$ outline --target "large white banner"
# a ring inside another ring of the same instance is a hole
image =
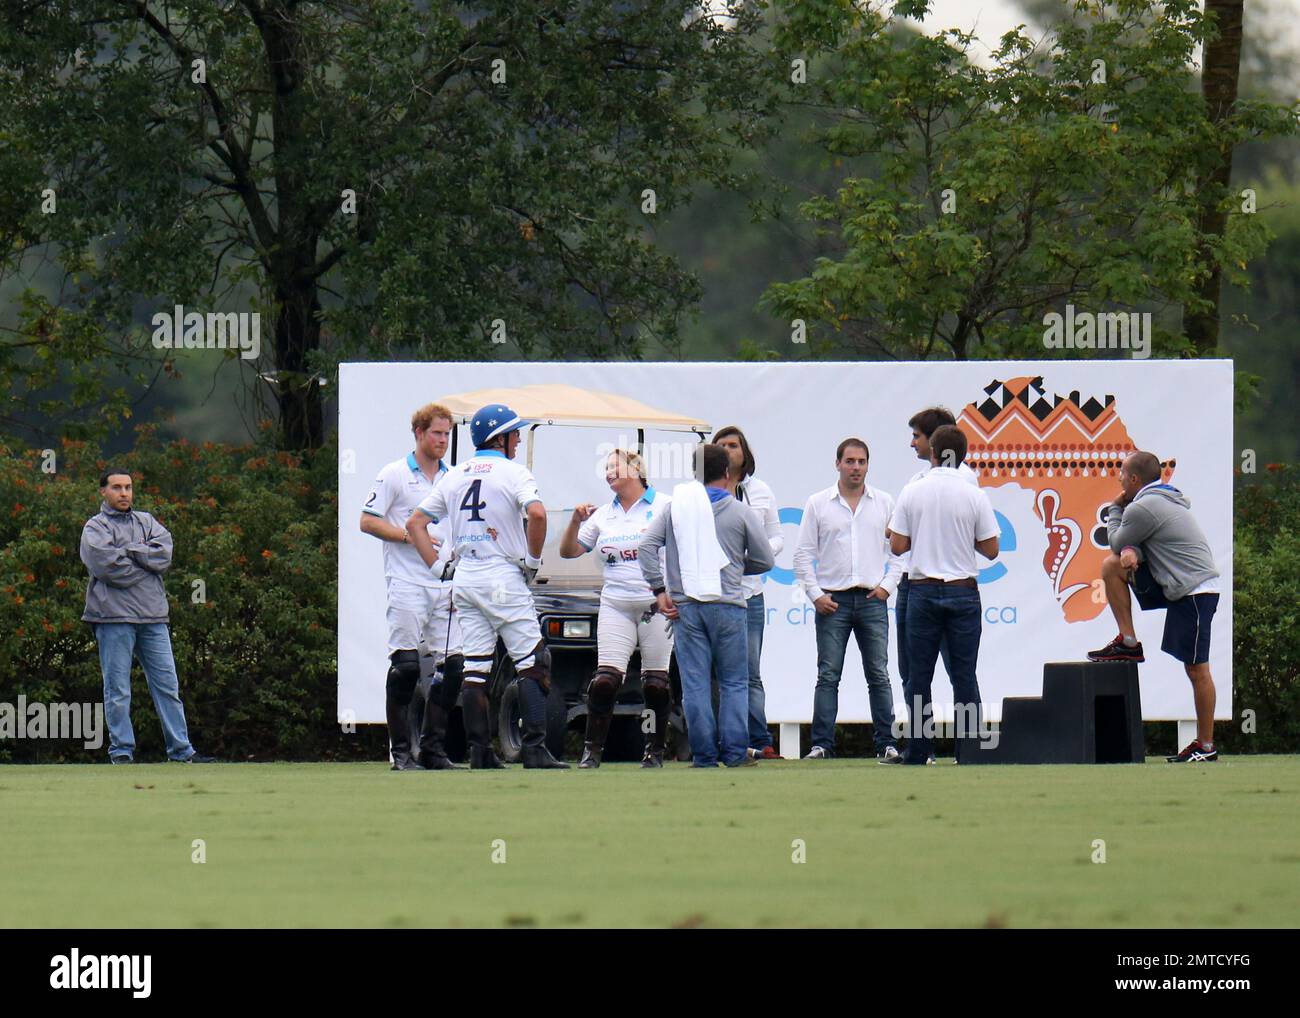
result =
[[[950,408],[971,441],[970,463],[994,506],[1001,528],[1001,553],[979,575],[984,618],[978,675],[987,718],[999,720],[1003,696],[1040,696],[1044,662],[1078,660],[1116,635],[1116,626],[1097,584],[1106,547],[1099,512],[1118,493],[1118,463],[1130,447],[1152,451],[1168,464],[1169,481],[1187,494],[1221,571],[1211,653],[1219,719],[1231,718],[1233,386],[1231,361],[1081,361],[922,363],[355,363],[340,367],[339,712],[360,722],[382,722],[386,670],[385,590],[380,542],[358,530],[362,503],[379,468],[411,451],[410,414],[425,403],[479,389],[558,383],[635,398],[658,409],[743,428],[755,453],[758,475],[774,489],[784,526],[785,548],[764,580],[767,620],[762,665],[769,722],[810,722],[816,671],[813,608],[793,582],[792,555],[807,495],[836,482],[835,448],[844,437],[861,437],[870,447],[868,483],[896,494],[920,465],[911,449],[908,419],[933,404]],[[565,509],[611,497],[603,478],[604,453],[614,444],[635,447],[636,430],[542,427],[536,432],[533,468],[551,517],[546,560],[555,563]],[[1149,721],[1193,718],[1191,688],[1180,663],[1159,650],[1165,612],[1140,612],[1134,603],[1136,627],[1148,655],[1141,669],[1143,716]],[[693,436],[649,431],[645,435],[652,484],[671,490]],[[851,644],[840,689],[839,721],[864,722],[870,717],[861,660]],[[891,604],[890,662],[898,708],[902,709]],[[939,663],[934,687],[938,716],[949,688]],[[459,460],[472,454],[467,428],[460,428]]]

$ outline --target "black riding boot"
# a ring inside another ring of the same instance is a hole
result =
[[[452,762],[446,754],[445,745],[448,717],[440,702],[435,689],[435,694],[428,697],[425,704],[424,721],[421,732],[419,762],[426,769],[463,769],[458,765]]]
[[[522,752],[523,765],[527,769],[569,769],[569,765],[554,758],[545,744],[546,730],[546,695],[541,683],[526,673],[520,676],[518,691],[523,721]]]
[[[410,702],[398,703],[391,695],[386,700],[386,714],[392,758],[392,770],[416,770],[421,769],[411,753],[410,728]]]
[[[641,766],[645,768],[662,768],[671,702],[671,691],[667,673],[659,672],[648,672],[643,678],[643,683],[646,705],[653,713],[653,724],[650,731],[646,732],[644,751]]]
[[[578,765],[579,769],[594,769],[600,766],[604,747],[612,720],[613,714],[596,713],[589,712],[587,716],[583,755]]]
[[[505,769],[506,765],[499,760],[491,747],[488,723],[488,708],[487,695],[481,684],[473,683],[465,686],[463,697],[463,714],[468,743],[471,769]]]

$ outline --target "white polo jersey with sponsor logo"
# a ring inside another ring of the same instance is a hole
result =
[[[445,522],[449,541],[457,560],[455,585],[488,590],[503,581],[522,579],[519,562],[528,555],[523,513],[531,503],[541,501],[537,483],[527,468],[494,450],[477,450],[473,458],[451,469],[418,507],[440,524]]]
[[[666,511],[672,498],[649,486],[628,511],[624,511],[617,497],[596,509],[580,527],[577,536],[578,542],[589,551],[595,551],[604,563],[604,582],[601,596],[614,600],[652,600],[653,596],[639,566],[638,551],[642,536],[653,518]]]
[[[391,462],[382,468],[363,504],[362,512],[383,519],[395,526],[404,528],[412,512],[449,473],[446,466],[440,459],[437,474],[432,482],[426,477],[412,451],[405,458]],[[403,581],[425,587],[440,588],[446,586],[423,561],[413,544],[384,540],[382,544],[386,579]],[[432,529],[432,534],[441,540],[446,541],[445,527]]]

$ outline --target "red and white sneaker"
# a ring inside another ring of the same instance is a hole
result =
[[[1197,738],[1176,755],[1167,757],[1167,762],[1174,763],[1205,762],[1215,762],[1218,758],[1217,749],[1212,746],[1207,749]]]

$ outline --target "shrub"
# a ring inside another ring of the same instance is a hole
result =
[[[113,459],[133,472],[137,508],[152,513],[174,534],[174,561],[164,580],[170,605],[173,646],[192,738],[198,748],[226,759],[306,759],[383,754],[372,737],[342,734],[336,721],[337,457],[332,445],[309,457],[260,448],[159,441],[152,426],[140,427],[134,452]],[[9,497],[0,507],[0,586],[0,701],[101,702],[102,680],[93,633],[81,620],[87,576],[78,554],[83,523],[98,510],[98,474],[105,463],[87,443],[67,441],[56,452],[52,474],[40,450],[0,449],[0,484]],[[138,666],[133,673],[132,712],[139,758],[159,758],[164,754],[159,724]],[[13,760],[105,758],[106,749],[86,751],[78,743],[4,740],[0,753]]]

